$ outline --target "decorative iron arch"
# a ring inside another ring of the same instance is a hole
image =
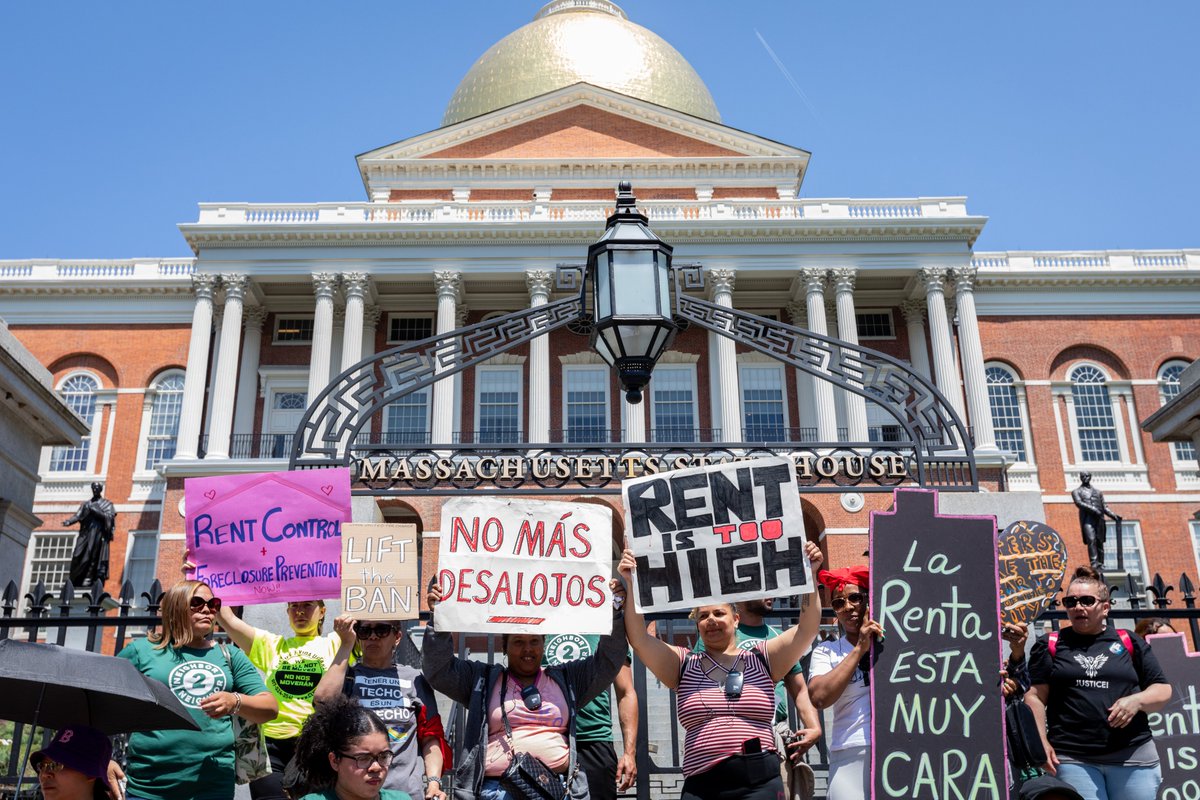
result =
[[[872,349],[689,296],[683,291],[703,288],[703,273],[699,265],[676,266],[676,320],[702,327],[881,406],[905,433],[903,441],[825,442],[624,443],[604,442],[563,444],[512,442],[484,445],[443,442],[417,446],[363,436],[363,427],[387,405],[552,331],[586,322],[582,296],[573,296],[376,353],[343,371],[313,400],[293,440],[290,468],[357,466],[355,494],[380,495],[402,492],[444,496],[482,489],[543,494],[618,493],[622,476],[618,464],[632,471],[631,459],[655,460],[654,469],[680,466],[680,459],[701,458],[712,461],[781,453],[799,461],[800,484],[808,491],[888,491],[905,481],[949,491],[978,490],[976,463],[968,430],[949,402],[930,381],[900,360]],[[869,475],[868,458],[903,459],[902,473],[893,468],[886,476]],[[563,456],[587,465],[587,476],[545,466]],[[557,288],[578,289],[580,269],[562,266]],[[844,473],[824,475],[827,462],[851,466]]]

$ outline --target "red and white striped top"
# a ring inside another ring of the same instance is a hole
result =
[[[676,646],[681,660],[682,672],[677,694],[679,719],[685,730],[684,753],[682,771],[685,777],[707,771],[726,758],[741,754],[745,740],[759,738],[763,751],[776,751],[773,729],[775,706],[774,682],[765,664],[767,643],[760,641],[742,654],[735,668],[741,667],[744,677],[742,693],[738,700],[727,699],[724,688],[717,681],[726,674],[705,652],[694,653]]]

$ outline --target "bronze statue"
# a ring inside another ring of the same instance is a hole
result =
[[[1091,473],[1081,473],[1080,478],[1080,485],[1072,491],[1072,498],[1079,511],[1079,517],[1082,539],[1088,550],[1089,560],[1093,568],[1102,573],[1104,568],[1104,549],[1106,538],[1105,515],[1115,521],[1119,528],[1123,519],[1107,508],[1102,492],[1091,485]]]
[[[93,495],[91,500],[83,502],[76,513],[63,524],[70,525],[80,522],[80,530],[75,545],[70,568],[70,580],[75,587],[90,586],[98,582],[103,585],[109,575],[109,545],[113,539],[116,513],[113,503],[102,496],[103,484],[96,482],[91,485]]]

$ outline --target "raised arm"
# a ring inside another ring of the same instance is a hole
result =
[[[344,684],[348,669],[348,664],[356,642],[356,635],[354,631],[355,620],[351,615],[343,614],[334,619],[334,629],[340,640],[340,644],[332,662],[322,675],[315,690],[313,699],[315,704],[327,703],[343,693]]]
[[[431,618],[422,641],[422,672],[431,687],[463,705],[469,704],[476,677],[482,675],[487,669],[487,664],[457,658],[454,654],[454,642],[450,633],[436,630],[434,608],[442,599],[441,587],[436,582],[431,585],[427,594],[427,604],[431,611]]]
[[[680,675],[680,658],[677,650],[657,637],[648,633],[643,615],[635,609],[635,603],[630,602],[625,610],[624,618],[626,635],[630,646],[645,665],[664,685],[671,689],[677,688]],[[632,551],[626,547],[617,570],[628,587],[632,587],[632,576],[636,564]]]
[[[766,643],[773,680],[780,681],[787,675],[812,644],[819,630],[821,608],[815,591],[802,596],[802,609],[796,625]],[[824,559],[819,548],[814,542],[805,542],[805,552],[810,562],[811,572],[814,577]]]
[[[254,640],[261,633],[258,629],[236,616],[230,606],[222,605],[216,616],[220,625],[230,636],[239,649],[249,654],[252,648]]]

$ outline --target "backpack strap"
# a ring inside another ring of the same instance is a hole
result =
[[[1048,649],[1052,659],[1055,655],[1059,636],[1059,631],[1052,631],[1048,637]]]
[[[1131,637],[1128,631],[1124,629],[1118,629],[1117,633],[1120,640],[1126,649],[1131,655],[1135,652]]]

